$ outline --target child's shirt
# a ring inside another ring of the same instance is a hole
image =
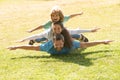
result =
[[[51,26],[52,25],[52,21],[48,21],[47,23],[43,24],[43,26],[45,29],[49,29]],[[64,16],[64,18],[63,23],[67,22],[70,18],[70,16]]]

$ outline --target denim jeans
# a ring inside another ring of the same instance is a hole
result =
[[[40,43],[42,41],[44,41],[48,39],[44,37],[43,38],[39,38],[35,39],[35,42]],[[80,38],[80,34],[75,34],[71,35],[71,37],[76,39]]]

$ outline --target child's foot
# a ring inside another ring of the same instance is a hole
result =
[[[29,45],[32,45],[36,42],[34,40],[30,40],[29,43]]]
[[[88,38],[86,38],[83,34],[79,35],[81,36],[79,39],[79,41],[84,42],[89,42]]]

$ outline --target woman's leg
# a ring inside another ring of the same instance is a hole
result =
[[[10,50],[22,49],[27,50],[31,50],[40,51],[40,47],[39,46],[35,46],[25,45],[26,46],[22,45],[24,46],[13,46],[6,48]]]
[[[38,38],[34,40],[30,40],[29,43],[29,45],[33,45],[35,43],[39,43],[43,41],[47,41],[47,38],[43,37],[44,38]]]
[[[71,34],[72,38],[79,40],[81,42],[89,42],[88,38],[86,37],[82,34],[72,34],[72,36]]]
[[[90,42],[80,42],[80,48],[85,48],[95,46],[101,44],[110,44],[108,43],[112,42],[112,40],[104,40],[106,41],[102,41]]]
[[[43,37],[44,38],[39,38],[35,39],[35,42],[40,43],[40,42],[48,40],[47,38]]]

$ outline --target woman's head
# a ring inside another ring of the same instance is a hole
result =
[[[61,10],[58,6],[54,6],[56,7],[52,7],[54,8],[52,9],[50,14],[52,22],[63,21],[64,17],[64,16]]]
[[[56,22],[52,23],[52,30],[54,34],[59,34],[65,29],[62,23],[60,22]]]

